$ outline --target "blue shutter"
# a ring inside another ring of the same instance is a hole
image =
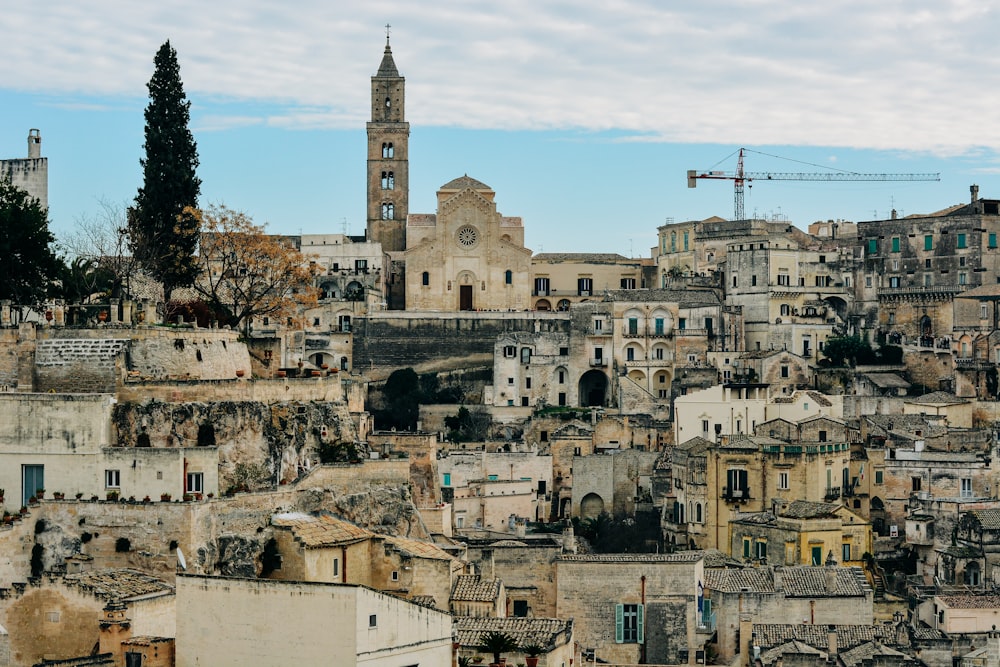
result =
[[[624,633],[624,619],[623,604],[616,604],[615,611],[615,639],[616,643],[623,643],[624,639],[623,637]]]
[[[640,604],[637,607],[637,641],[640,645],[644,643],[644,605]]]

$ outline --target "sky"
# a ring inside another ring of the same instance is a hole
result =
[[[124,208],[140,187],[144,116],[155,51],[168,39],[177,52],[200,158],[201,202],[243,210],[273,233],[364,233],[365,221],[366,122],[370,114],[370,81],[382,58],[388,22],[394,60],[406,82],[406,115],[410,125],[410,213],[434,213],[436,188],[464,173],[493,187],[499,212],[524,219],[526,245],[536,252],[610,252],[648,258],[660,224],[734,215],[731,181],[704,181],[688,189],[687,169],[735,171],[738,148],[748,147],[747,172],[940,173],[940,182],[836,182],[810,180],[756,182],[744,196],[747,216],[788,220],[802,228],[819,219],[867,220],[935,211],[968,200],[971,183],[987,198],[1000,198],[1000,50],[992,47],[1000,30],[1000,0],[845,0],[823,3],[794,0],[507,0],[501,3],[475,0],[304,0],[282,4],[260,0],[164,0],[153,4],[118,0],[50,0],[4,4],[0,33],[0,158],[26,157],[28,129],[41,129],[43,155],[49,159],[50,228],[62,239],[81,221],[99,216],[105,203]]]

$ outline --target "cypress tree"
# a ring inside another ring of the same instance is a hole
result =
[[[196,208],[201,184],[195,173],[199,163],[196,144],[188,127],[190,106],[183,89],[176,52],[167,40],[159,49],[154,60],[154,73],[148,84],[150,101],[145,111],[145,157],[140,160],[143,171],[143,183],[129,212],[129,228],[132,251],[145,270],[163,284],[165,301],[169,302],[173,288],[191,285],[199,272],[195,257],[200,231],[198,217],[184,212],[187,207]]]

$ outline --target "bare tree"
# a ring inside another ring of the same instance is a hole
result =
[[[98,213],[76,219],[75,231],[61,244],[79,265],[89,265],[93,270],[91,274],[94,288],[104,280],[108,281],[108,296],[115,299],[129,297],[130,279],[139,268],[137,260],[130,253],[127,219],[128,204],[124,203],[118,204],[102,199],[99,203],[100,209]]]

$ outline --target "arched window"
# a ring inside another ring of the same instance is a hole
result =
[[[425,271],[422,274],[422,285],[425,286],[429,286],[429,272]]]
[[[695,503],[695,513],[696,517],[695,520],[698,524],[702,522],[702,505],[699,503]]]
[[[394,203],[382,203],[382,220],[394,220]]]
[[[382,144],[382,158],[394,158],[394,147],[392,142],[386,142]]]
[[[512,284],[512,280],[513,276],[512,271],[508,269],[505,273],[505,284],[510,285]]]
[[[381,188],[385,190],[394,190],[394,172],[390,171],[382,171],[381,174]]]
[[[781,316],[789,316],[790,314],[791,309],[789,305],[787,304],[781,304],[780,308],[780,312]]]

